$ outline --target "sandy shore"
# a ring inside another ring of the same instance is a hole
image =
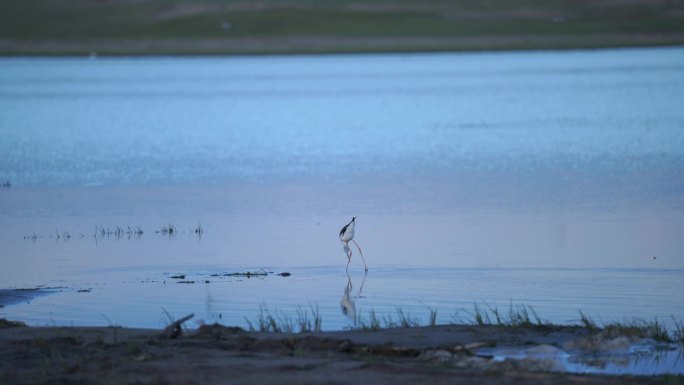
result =
[[[304,383],[355,384],[412,384],[416,383],[445,384],[653,384],[665,381],[680,381],[681,377],[660,377],[575,375],[550,372],[543,362],[521,361],[496,362],[489,357],[473,354],[483,346],[531,346],[546,347],[580,345],[592,338],[586,329],[574,327],[548,327],[536,329],[463,325],[385,329],[377,331],[348,331],[290,334],[252,333],[240,329],[215,325],[206,325],[173,339],[160,337],[160,330],[101,327],[92,328],[80,327],[13,327],[0,330],[0,383],[23,384],[111,383],[124,384],[189,384],[258,383],[281,384]]]

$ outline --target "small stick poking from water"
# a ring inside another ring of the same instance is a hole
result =
[[[193,231],[197,236],[200,240],[202,238],[204,231],[203,226],[202,228],[201,221],[196,228]]]

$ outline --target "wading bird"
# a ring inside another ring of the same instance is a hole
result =
[[[365,267],[365,271],[369,271],[366,264],[361,250],[358,244],[353,240],[354,234],[355,220],[354,216],[351,221],[341,229],[339,236],[341,241],[343,245],[343,249],[348,258],[347,270],[351,260],[352,252],[349,246],[349,241],[351,241],[355,244],[358,249]]]

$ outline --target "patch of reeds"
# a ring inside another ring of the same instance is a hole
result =
[[[357,315],[354,321],[355,329],[375,331],[380,330],[383,326],[381,320],[372,308],[369,312],[369,317],[367,320],[363,318],[361,312]],[[383,317],[384,322],[385,320],[384,327],[387,328],[392,323],[390,315],[388,319]]]
[[[321,331],[322,319],[317,305],[315,308],[311,305],[311,316],[308,310],[298,306],[297,311],[297,323],[300,332],[317,332]]]
[[[91,237],[98,241],[107,238],[112,238],[119,240],[126,238],[129,239],[139,239],[144,233],[143,229],[139,226],[133,226],[129,225],[123,226],[117,225],[113,227],[96,225]],[[68,241],[73,237],[81,239],[86,236],[82,233],[77,233],[73,236],[69,231],[63,231],[55,230],[55,234],[40,235],[33,233],[29,235],[25,235],[22,239],[34,241],[40,238],[45,238]],[[180,232],[175,225],[170,223],[154,232],[172,238]],[[200,222],[196,227],[188,229],[188,234],[193,234],[201,239],[206,231]],[[261,275],[259,274],[250,274],[253,275]]]
[[[415,327],[420,326],[420,322],[419,319],[411,317],[410,313],[405,314],[403,310],[402,309],[398,307],[396,311],[398,318],[399,325],[402,327]]]
[[[515,304],[511,301],[509,308],[507,313],[502,313],[498,308],[485,304],[487,308],[483,308],[476,302],[473,303],[473,310],[462,309],[454,314],[452,318],[453,322],[459,324],[471,324],[480,326],[489,325],[512,327],[536,328],[552,326],[550,322],[542,319],[530,305],[522,304]],[[461,313],[466,314],[466,318],[461,317]]]
[[[608,324],[604,327],[604,331],[610,336],[632,336],[640,338],[650,338],[659,342],[673,342],[673,339],[663,324],[657,320],[657,318],[652,321],[638,319],[622,322],[617,322]]]
[[[677,321],[673,315],[672,320],[673,318],[674,327],[673,338],[674,342],[675,342],[683,346],[684,346],[684,322],[682,321]]]
[[[137,239],[141,237],[144,232],[140,226],[136,226],[132,227],[129,225],[125,227],[118,225],[112,228],[101,226],[96,226],[93,237],[97,240],[113,237],[117,240],[123,239],[125,236],[128,239]]]
[[[263,269],[258,270],[260,271],[253,271],[237,272],[218,274],[213,274],[210,276],[219,277],[217,276],[230,277],[243,277],[247,278],[258,277],[263,277],[269,275],[269,272],[268,272]]]
[[[374,331],[380,330],[384,328],[409,327],[417,327],[422,326],[419,318],[413,316],[399,307],[395,308],[396,318],[393,318],[392,314],[390,314],[379,316],[374,309],[369,310],[367,318],[363,316],[363,312],[359,312],[354,321],[354,325],[353,330]],[[431,311],[430,316],[429,325],[433,327],[436,323],[436,311]]]
[[[175,226],[170,223],[166,226],[164,226],[159,230],[156,232],[166,236],[171,237],[175,236],[177,234],[177,230]]]
[[[684,344],[684,339],[682,333],[684,333],[684,323],[677,321],[673,316],[674,328],[672,333],[668,332],[667,328],[656,318],[651,321],[636,318],[620,322],[612,322],[604,324],[600,326],[586,313],[579,311],[580,315],[579,326],[583,327],[593,334],[601,333],[608,338],[612,338],[624,336],[626,337],[647,338],[652,339],[658,342],[672,343],[672,342]]]
[[[586,329],[590,332],[594,333],[601,329],[600,328],[593,319],[592,317],[580,310],[579,312],[580,316],[579,322],[580,326]]]
[[[500,327],[538,329],[565,327],[581,327],[593,334],[601,334],[608,338],[627,337],[646,338],[665,343],[676,343],[684,346],[684,322],[673,319],[674,328],[671,332],[658,320],[649,321],[637,319],[600,325],[586,312],[580,311],[580,318],[573,323],[564,325],[553,324],[549,321],[542,319],[530,305],[522,304],[510,304],[507,312],[501,312],[498,308],[487,305],[483,306],[474,301],[472,310],[463,309],[452,316],[452,325],[496,326]],[[277,309],[272,312],[263,303],[259,308],[259,315],[255,321],[245,318],[249,331],[258,332],[286,333],[320,331],[322,320],[317,306],[306,309],[299,306],[296,311],[296,319]],[[365,331],[376,331],[389,328],[406,327],[437,326],[437,310],[428,307],[429,311],[427,322],[423,325],[420,318],[413,316],[398,306],[393,314],[380,315],[373,308],[366,313],[359,311],[354,320],[354,325],[349,329]]]
[[[316,332],[321,331],[322,319],[317,306],[310,308],[311,314],[309,314],[309,310],[298,306],[296,313],[297,317],[294,320],[289,316],[276,308],[272,313],[265,304],[261,304],[259,308],[259,314],[254,322],[247,318],[245,318],[248,326],[248,330],[252,332],[292,333],[297,332]]]

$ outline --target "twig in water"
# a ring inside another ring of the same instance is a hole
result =
[[[201,222],[199,222],[197,227],[193,230],[194,232],[198,237],[200,239],[202,238],[204,231],[203,226],[202,228]]]

